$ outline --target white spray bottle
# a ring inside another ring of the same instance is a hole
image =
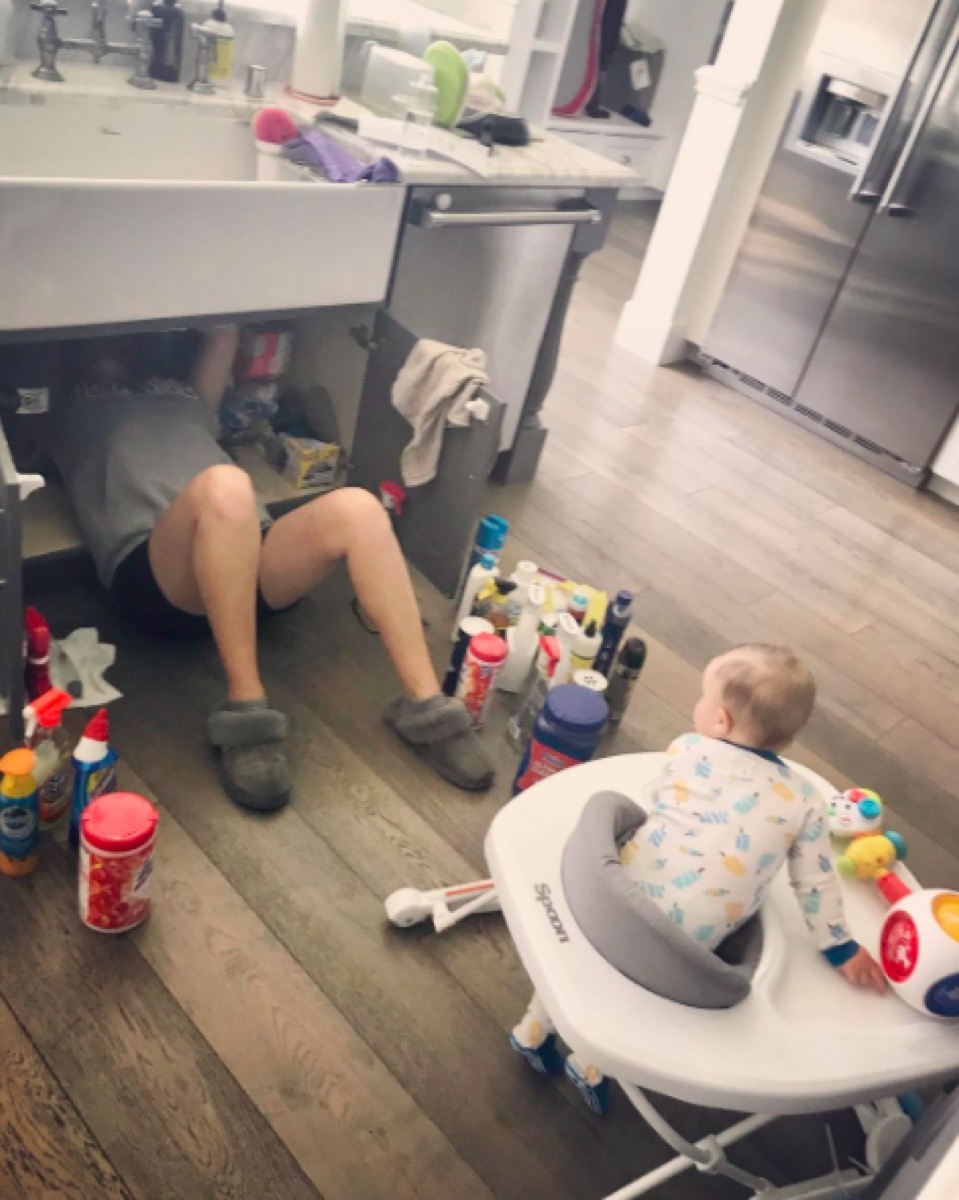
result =
[[[538,631],[541,611],[545,601],[545,591],[539,584],[528,585],[518,624],[506,631],[508,658],[497,679],[498,689],[511,693],[517,693],[525,686],[538,648]]]
[[[551,688],[563,685],[570,681],[572,664],[573,649],[576,641],[582,631],[580,626],[573,616],[566,612],[559,614],[556,633],[560,649],[560,658],[550,684]]]
[[[466,579],[456,616],[451,633],[451,642],[456,642],[461,621],[470,616],[477,595],[487,580],[496,575],[497,560],[493,555],[484,553],[470,571]]]

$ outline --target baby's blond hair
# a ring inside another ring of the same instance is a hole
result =
[[[807,666],[790,648],[768,644],[745,644],[735,648],[721,658],[716,674],[722,690],[722,701],[736,723],[751,735],[757,747],[777,751],[783,749],[798,735],[810,718],[816,699],[815,679]]]

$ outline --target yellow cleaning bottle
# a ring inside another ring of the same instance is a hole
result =
[[[24,876],[36,868],[39,839],[39,789],[33,774],[36,758],[32,750],[21,748],[9,752],[0,759],[0,772],[4,773],[0,786],[0,872],[10,876]]]

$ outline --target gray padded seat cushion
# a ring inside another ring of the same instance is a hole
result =
[[[565,898],[581,931],[600,955],[631,980],[664,998],[693,1007],[707,1009],[731,1008],[747,997],[761,947],[761,925],[754,917],[713,953],[676,926],[640,889],[619,861],[619,845],[647,820],[645,812],[627,797],[614,792],[601,792],[590,798],[564,849],[562,875]]]

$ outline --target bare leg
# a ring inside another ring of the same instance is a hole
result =
[[[226,464],[210,468],[194,479],[156,523],[148,547],[154,576],[161,591],[175,606],[194,614],[208,616],[227,680],[228,700],[211,714],[207,733],[219,756],[224,786],[232,799],[250,810],[271,811],[287,803],[290,793],[290,773],[284,750],[287,728],[284,716],[267,705],[257,663],[256,642],[256,602],[261,542],[260,524],[250,477],[236,467]]]
[[[375,623],[403,684],[406,698],[393,704],[386,716],[398,734],[421,751],[438,774],[460,787],[476,791],[490,785],[496,770],[479,742],[462,705],[442,697],[426,644],[408,572],[384,509],[368,492],[347,488],[318,499],[277,521],[261,544],[251,482],[237,467],[225,466],[208,469],[191,484],[157,523],[150,541],[151,563],[159,586],[169,600],[187,612],[208,615],[228,680],[228,711],[211,716],[210,739],[222,752],[230,795],[250,808],[272,808],[284,803],[289,793],[288,770],[277,745],[286,734],[283,716],[267,708],[257,664],[255,618],[257,583],[266,603],[278,609],[290,605],[314,587],[340,558],[345,560],[359,600]]]
[[[280,609],[289,605],[314,588],[340,558],[345,560],[359,602],[375,623],[406,692],[412,700],[424,700],[437,695],[440,689],[425,641],[422,624],[406,565],[383,506],[367,491],[347,487],[315,500],[280,519],[271,529],[263,545],[260,561],[260,589],[267,604]]]
[[[169,601],[186,612],[208,616],[226,677],[229,701],[255,700],[264,694],[256,656],[256,594],[261,545],[261,532],[251,479],[241,469],[228,465],[210,467],[190,483],[156,523],[149,544],[150,563],[159,587]]]

